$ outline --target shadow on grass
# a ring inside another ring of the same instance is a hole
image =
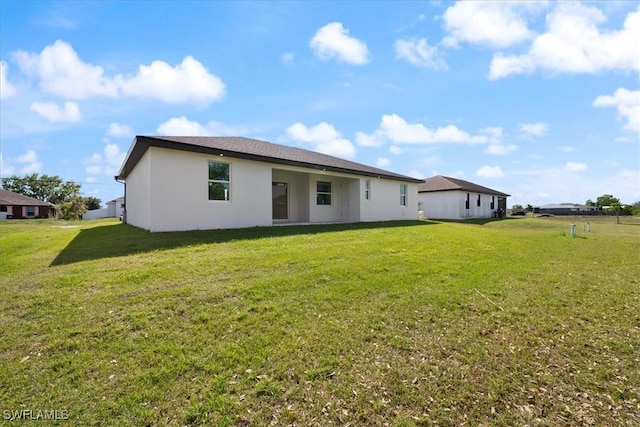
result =
[[[62,250],[49,266],[63,265],[88,260],[125,256],[135,254],[170,249],[192,245],[299,235],[358,230],[431,225],[437,222],[417,221],[396,221],[309,225],[299,225],[245,228],[241,229],[205,230],[178,232],[165,232],[153,233],[125,224],[113,224],[84,229]]]

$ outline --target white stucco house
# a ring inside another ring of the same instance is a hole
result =
[[[89,220],[87,219],[110,218],[118,218],[123,215],[124,203],[124,196],[106,202],[106,207],[87,211],[83,216],[83,219]]]
[[[418,202],[419,210],[423,212],[425,217],[436,219],[455,219],[488,218],[504,216],[506,212],[508,194],[475,184],[464,180],[439,175],[428,178],[418,185]]]
[[[153,232],[204,229],[237,228],[283,224],[294,224],[398,220],[416,220],[418,215],[418,185],[421,180],[312,151],[241,137],[192,137],[136,136],[115,179],[125,183],[124,210],[124,222]]]

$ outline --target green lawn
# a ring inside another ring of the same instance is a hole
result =
[[[0,224],[0,409],[5,423],[14,411],[65,411],[58,423],[72,425],[270,425],[508,426],[640,425],[640,218],[589,218],[591,233],[583,232],[583,218],[511,218],[477,223],[412,222],[282,227],[152,234],[108,219],[73,223],[49,221],[5,221]],[[578,237],[569,237],[570,221],[577,222]]]

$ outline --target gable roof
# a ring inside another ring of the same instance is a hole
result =
[[[418,185],[418,192],[421,193],[428,192],[451,191],[462,191],[487,194],[507,197],[511,195],[482,186],[460,179],[437,175],[433,177],[425,179],[422,183]]]
[[[4,189],[0,189],[0,204],[5,205],[35,206],[54,206],[50,203],[46,202],[30,197],[17,193],[12,192]]]
[[[403,181],[419,183],[421,180],[320,153],[304,149],[276,144],[255,139],[240,137],[205,137],[183,136],[136,136],[126,156],[122,166],[116,178],[121,180],[126,178],[149,147],[151,146],[217,155],[222,155],[232,157],[319,170],[323,170],[375,177],[388,178]]]

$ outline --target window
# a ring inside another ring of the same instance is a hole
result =
[[[8,211],[7,206],[3,206],[5,205],[1,206],[0,207],[0,212],[6,212]]]
[[[28,217],[35,216],[35,207],[33,206],[28,206],[26,207],[27,215]]]
[[[317,181],[317,205],[331,205],[331,182],[327,182]]]
[[[367,179],[365,182],[365,200],[370,200],[371,196],[371,181]]]
[[[209,161],[208,192],[208,196],[209,200],[215,200],[228,201],[230,193],[230,165],[227,163],[213,161]]]
[[[491,210],[495,209],[495,196],[492,196],[490,207]]]
[[[468,193],[466,193],[466,197],[465,208],[468,210],[470,207],[470,194]]]
[[[480,207],[481,205],[481,196],[482,195],[478,194],[477,201],[477,206]]]
[[[400,187],[400,205],[403,206],[407,206],[407,185],[405,184],[401,184]]]

